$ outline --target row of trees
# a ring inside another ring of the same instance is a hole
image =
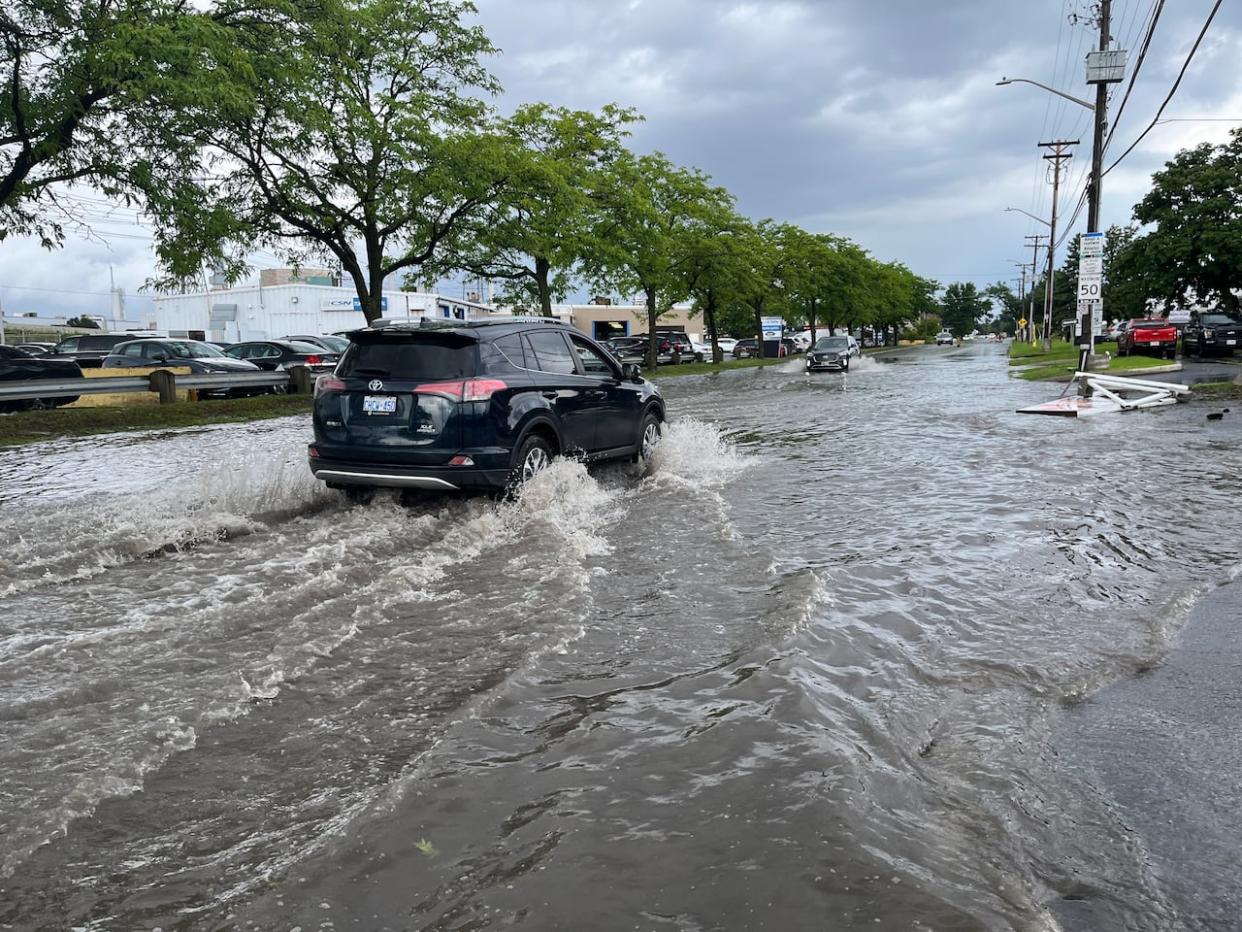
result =
[[[534,103],[500,118],[486,101],[500,89],[483,62],[495,51],[466,0],[172,0],[10,0],[0,11],[0,74],[0,236],[35,235],[54,248],[74,224],[87,224],[66,184],[87,184],[145,212],[153,228],[163,288],[194,280],[206,266],[240,279],[248,253],[266,247],[296,265],[328,261],[350,277],[369,321],[380,316],[382,289],[394,276],[413,288],[460,270],[504,282],[503,301],[544,312],[581,285],[644,296],[653,340],[657,319],[677,302],[694,301],[710,332],[754,333],[768,313],[814,326],[867,325],[895,335],[901,322],[934,310],[937,286],[898,264],[879,262],[850,240],[741,216],[732,195],[698,170],[677,166],[662,154],[638,155],[625,146],[636,112],[611,105],[596,113]]]

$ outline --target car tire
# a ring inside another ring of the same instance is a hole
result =
[[[505,493],[512,497],[520,493],[521,488],[537,474],[550,464],[553,454],[552,447],[545,438],[538,434],[532,433],[526,437],[516,451],[505,486]]]
[[[659,417],[652,411],[648,411],[644,416],[640,424],[635,452],[632,457],[632,462],[646,467],[650,462],[655,450],[662,438],[662,426]]]

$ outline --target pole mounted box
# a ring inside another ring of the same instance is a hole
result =
[[[1124,80],[1127,60],[1127,50],[1114,49],[1091,51],[1086,57],[1086,82],[1092,85],[1118,83]]]

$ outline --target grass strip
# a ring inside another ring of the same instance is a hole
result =
[[[1019,378],[1030,381],[1055,381],[1068,382],[1076,369],[1077,357],[1070,357],[1065,360],[1041,366],[1035,366],[1016,373]],[[1171,365],[1171,360],[1142,356],[1130,356],[1128,357],[1114,357],[1110,362],[1107,372],[1117,374]]]
[[[0,416],[0,446],[13,446],[55,439],[122,432],[190,427],[203,425],[244,422],[310,413],[312,402],[311,395],[265,395],[255,397],[192,402],[182,401],[168,405],[109,406],[26,411]]]

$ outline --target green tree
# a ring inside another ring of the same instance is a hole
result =
[[[1236,289],[1242,286],[1242,149],[1242,127],[1232,131],[1230,141],[1219,145],[1205,144],[1179,153],[1153,176],[1153,189],[1134,207],[1134,220],[1152,229],[1126,245],[1124,267],[1128,278],[1150,289],[1147,297],[1161,301],[1166,308],[1198,302],[1215,302],[1236,315],[1242,308]]]
[[[955,282],[946,287],[941,302],[941,316],[943,325],[957,337],[973,332],[982,318],[990,311],[991,305],[986,295],[980,292],[973,282]]]
[[[488,111],[478,96],[498,88],[480,60],[494,49],[480,27],[464,22],[476,12],[465,0],[321,0],[292,7],[291,19],[270,31],[237,32],[234,39],[254,68],[246,93],[203,110],[195,140],[207,153],[202,183],[178,193],[174,203],[158,205],[159,250],[172,280],[183,276],[204,259],[237,275],[245,252],[257,245],[270,245],[298,264],[320,261],[337,262],[353,283],[368,322],[382,315],[382,291],[389,276],[426,267],[476,211],[494,202],[505,183],[506,140],[484,129]],[[203,224],[187,226],[183,220],[194,203],[202,205]],[[266,9],[279,9],[280,0],[255,0]]]
[[[730,296],[735,294],[741,276],[745,270],[739,234],[745,229],[745,221],[734,212],[732,198],[709,205],[700,215],[688,234],[684,251],[684,259],[677,268],[684,281],[684,290],[694,300],[695,311],[703,315],[705,336],[712,349],[712,362],[719,364],[724,358],[718,342],[721,334],[721,313],[727,306]]]
[[[621,153],[627,125],[639,119],[633,111],[608,105],[598,114],[539,104],[525,105],[498,127],[498,136],[513,145],[504,147],[506,185],[493,203],[485,205],[461,229],[455,240],[456,248],[444,255],[440,265],[506,283],[500,302],[525,307],[537,307],[544,315],[551,315],[553,299],[562,301],[573,285],[573,269],[590,251],[601,176]]]
[[[34,235],[49,249],[63,243],[65,225],[88,225],[63,186],[84,183],[131,204],[165,196],[195,170],[194,145],[176,131],[184,125],[183,114],[229,94],[231,72],[221,60],[230,26],[241,29],[247,19],[243,9],[223,2],[203,11],[184,0],[8,0],[0,9],[0,74],[4,74],[0,105],[0,241],[10,235]]]
[[[791,245],[799,233],[796,228],[769,220],[746,226],[740,237],[740,247],[744,264],[738,279],[736,294],[737,301],[749,310],[751,317],[751,331],[756,337],[758,354],[761,358],[765,351],[762,329],[762,317],[775,316],[786,310],[786,280],[795,254]]]
[[[993,302],[994,317],[989,328],[992,333],[1012,333],[1018,329],[1018,321],[1024,317],[1024,310],[1021,299],[1006,282],[997,282],[985,288],[983,294]]]
[[[84,329],[99,329],[99,324],[94,320],[85,316],[77,316],[66,320],[66,326]]]
[[[635,156],[626,152],[609,167],[600,192],[598,220],[592,233],[593,251],[582,262],[587,275],[594,283],[626,293],[642,292],[648,317],[648,366],[655,368],[657,356],[657,328],[659,318],[690,293],[684,269],[694,256],[704,218],[731,207],[732,201],[727,191],[710,183],[710,179],[698,170],[678,167],[662,154]]]

